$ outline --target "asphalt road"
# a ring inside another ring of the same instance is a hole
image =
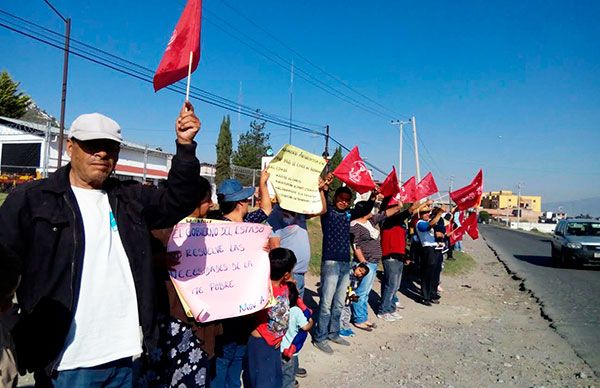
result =
[[[552,325],[571,345],[577,354],[600,376],[600,269],[570,269],[557,267],[551,258],[549,237],[514,231],[489,225],[480,225],[480,231],[490,247],[494,249],[504,263],[524,281],[524,286],[540,300],[543,312],[553,321]]]

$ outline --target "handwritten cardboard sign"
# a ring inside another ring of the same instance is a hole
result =
[[[319,213],[322,209],[322,205],[320,195],[318,188],[319,176],[326,164],[325,160],[319,156],[288,144],[285,144],[269,164],[268,171],[270,174],[269,180],[273,185],[279,203],[282,208],[299,213],[308,214],[314,214]]]
[[[270,266],[267,252],[263,248],[271,232],[271,227],[261,224],[225,222],[221,223],[180,223],[175,226],[168,243],[168,252],[178,252],[179,262],[170,272],[171,279],[195,318],[199,322],[206,322],[250,314],[265,308],[271,296],[270,277]]]

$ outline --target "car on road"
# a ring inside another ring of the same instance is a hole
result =
[[[551,246],[552,258],[558,262],[561,266],[583,265],[587,264],[592,265],[600,265],[600,221],[592,219],[578,219],[577,218],[560,220],[556,227],[551,240]]]

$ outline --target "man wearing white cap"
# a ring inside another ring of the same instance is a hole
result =
[[[203,194],[198,191],[199,162],[195,155],[196,144],[193,140],[201,125],[190,104],[186,103],[176,122],[177,152],[173,158],[166,189],[155,189],[133,181],[123,182],[111,177],[117,163],[122,139],[120,127],[114,120],[97,113],[81,115],[72,123],[66,148],[72,162],[58,170],[49,178],[32,182],[15,189],[7,198],[0,210],[0,241],[14,250],[23,260],[22,279],[17,294],[22,314],[13,331],[19,370],[35,371],[36,385],[62,387],[93,386],[133,386],[132,358],[142,352],[142,346],[153,350],[156,340],[156,324],[154,307],[153,270],[149,230],[172,226],[192,211]]]

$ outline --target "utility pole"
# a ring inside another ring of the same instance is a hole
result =
[[[292,144],[292,118],[293,96],[293,92],[294,70],[294,65],[293,60],[291,64],[290,79],[290,97],[289,118],[289,144]]]
[[[520,225],[520,194],[521,190],[520,183],[517,184],[518,188],[517,207],[517,223],[516,228],[519,229]]]
[[[144,155],[143,174],[143,184],[147,183],[146,182],[147,176],[147,172],[148,154],[148,145],[145,145],[144,151]]]
[[[451,175],[449,179],[449,186],[448,199],[449,209],[447,210],[451,211],[452,207],[452,200],[450,196],[450,194],[452,191],[454,176],[455,175]]]
[[[391,121],[392,126],[393,125],[398,125],[399,127],[399,154],[398,175],[398,179],[400,183],[402,183],[402,179],[403,159],[403,125],[407,123],[407,122],[399,120]]]
[[[67,80],[68,76],[68,66],[70,43],[71,19],[63,16],[48,0],[43,0],[65,23],[65,39],[64,50],[63,67],[62,84],[61,107],[58,143],[58,148],[57,169],[62,166],[62,160],[64,136],[65,106],[66,107]]]
[[[411,119],[413,131],[414,148],[415,154],[415,161],[416,171],[417,183],[420,182],[421,178],[420,172],[419,157],[418,151],[417,136],[416,123],[416,119],[413,115]]]
[[[329,125],[326,125],[326,126],[325,147],[322,155],[325,160],[328,162],[326,162],[325,171],[327,175],[329,172],[329,154],[328,150],[329,142],[329,129],[330,131]]]

